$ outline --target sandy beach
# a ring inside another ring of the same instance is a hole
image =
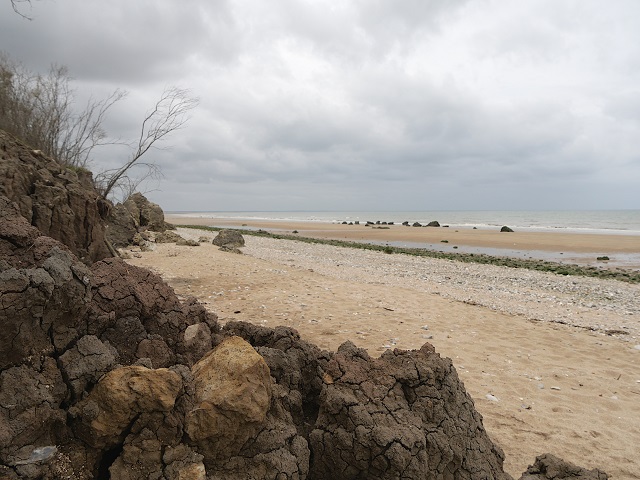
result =
[[[269,326],[286,325],[298,329],[302,338],[332,351],[348,339],[375,356],[390,348],[414,349],[429,341],[441,355],[450,357],[483,418],[487,431],[506,454],[505,469],[517,479],[538,454],[549,452],[588,468],[600,467],[615,479],[640,479],[640,286],[612,280],[565,276],[487,265],[462,264],[458,262],[247,236],[242,255],[222,252],[208,242],[196,247],[159,244],[150,252],[131,251],[130,263],[157,271],[180,295],[196,297],[224,321],[243,320]],[[355,240],[392,239],[437,243],[445,233],[449,241],[491,247],[514,242],[522,249],[607,254],[639,254],[640,237],[549,234],[464,231],[394,226],[388,230],[375,230],[365,226],[277,224],[284,230],[298,230],[301,235]],[[181,236],[212,238],[216,233],[179,229]],[[276,228],[268,222],[243,222],[254,228]],[[168,222],[194,224],[199,220],[169,217]]]

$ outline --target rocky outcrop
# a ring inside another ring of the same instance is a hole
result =
[[[112,207],[107,218],[107,238],[113,247],[118,248],[122,248],[140,242],[136,240],[136,234],[147,231],[173,233],[165,231],[175,228],[170,224],[166,223],[164,219],[164,212],[160,206],[148,200],[145,196],[140,193],[135,193],[128,198],[124,203],[119,203]]]
[[[503,226],[502,228],[501,226],[500,232],[514,232],[514,230],[507,226]]]
[[[483,427],[481,418],[461,383],[450,360],[440,357],[430,344],[425,344],[420,351],[388,351],[378,359],[373,359],[363,350],[347,343],[342,345],[327,366],[324,379],[326,385],[321,394],[319,415],[309,439],[315,460],[311,472],[312,478],[328,478],[337,472],[342,479],[426,478],[441,478],[474,479],[479,478],[508,479],[502,468],[503,452],[491,442]]]
[[[132,195],[124,202],[123,206],[128,210],[135,222],[137,227],[146,229],[157,232],[163,232],[168,229],[173,229],[173,226],[165,222],[164,217],[164,212],[160,206],[150,201],[141,193],[137,192]]]
[[[60,165],[36,150],[32,150],[4,131],[0,131],[0,193],[17,204],[20,214],[32,225],[46,235],[63,243],[82,261],[87,264],[111,256],[105,242],[105,229],[104,222],[111,204],[102,200],[93,187],[90,171],[77,172]]]

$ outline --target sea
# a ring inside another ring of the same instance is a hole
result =
[[[204,218],[211,218],[213,226],[216,219],[221,219],[320,222],[326,223],[359,222],[393,222],[397,224],[404,222],[426,224],[432,221],[437,221],[442,225],[459,228],[495,229],[504,225],[518,231],[553,231],[557,232],[635,235],[640,235],[640,210],[529,211],[496,211],[470,210],[468,211],[388,211],[384,212],[340,211],[191,211],[178,211],[166,213],[195,215]]]

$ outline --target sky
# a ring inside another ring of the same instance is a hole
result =
[[[295,211],[553,210],[640,209],[640,1],[634,0],[322,0],[38,0],[18,5],[31,21],[14,14],[9,0],[0,0],[0,49],[35,72],[46,72],[52,64],[68,66],[80,108],[89,97],[102,98],[119,88],[129,94],[111,110],[104,126],[112,138],[135,140],[144,117],[169,85],[185,88],[201,100],[187,124],[144,158],[160,166],[164,177],[145,186],[147,196],[168,211]],[[121,147],[106,147],[97,153],[91,168],[96,172],[125,161],[129,152]]]

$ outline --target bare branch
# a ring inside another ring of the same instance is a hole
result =
[[[18,6],[19,3],[27,3],[31,8],[31,0],[11,0],[11,4],[13,11],[22,17],[27,20],[32,20],[32,17],[30,17],[21,12]]]
[[[104,185],[101,194],[106,199],[115,187],[126,177],[128,172],[151,148],[155,148],[157,143],[161,142],[173,132],[183,127],[189,119],[188,113],[198,105],[199,101],[196,97],[192,97],[189,90],[173,87],[169,87],[164,90],[160,98],[143,120],[136,148],[130,159],[120,168],[113,172]]]

